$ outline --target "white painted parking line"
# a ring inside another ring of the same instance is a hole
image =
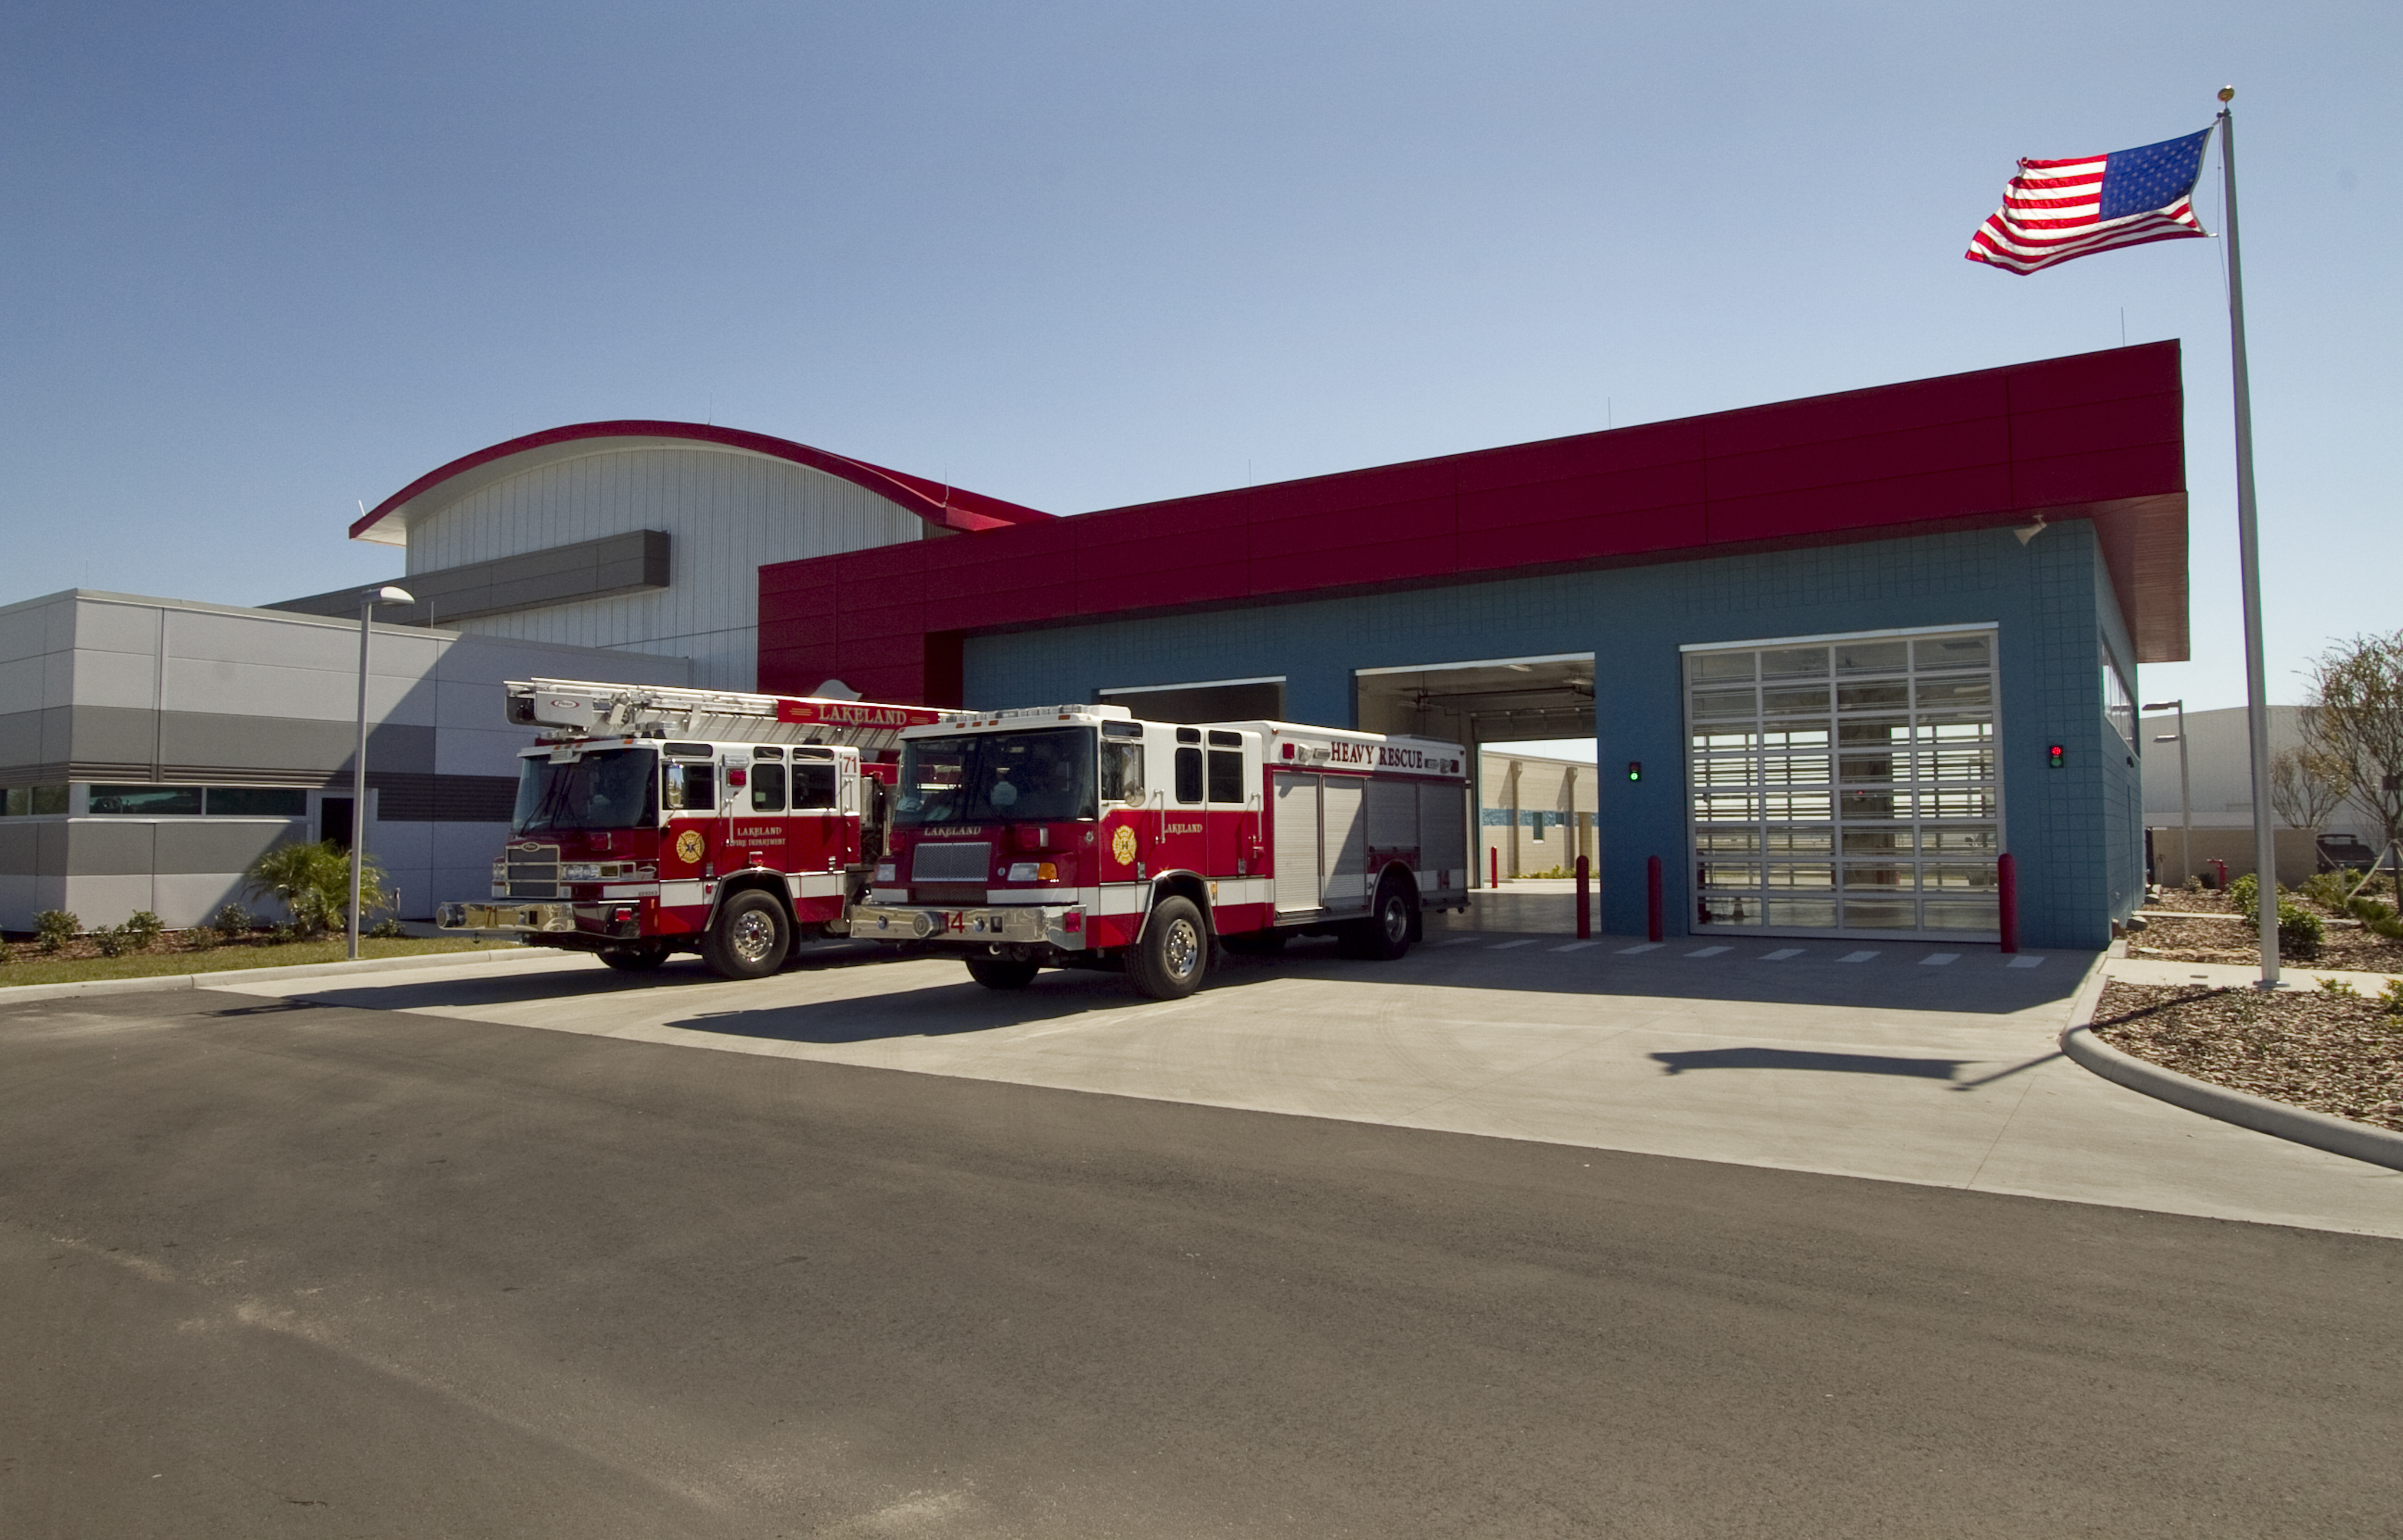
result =
[[[1666,943],[1646,942],[1620,949],[1618,955],[1633,955],[1661,949]]]
[[[1711,946],[1684,954],[1689,958],[1705,958],[1724,954],[1732,949],[1727,946]]]
[[[1804,949],[1794,948],[1779,949],[1764,955],[1758,960],[1767,961],[1780,961],[1802,955]]]
[[[1949,952],[1936,952],[1928,955],[1921,960],[1921,965],[1944,965],[1957,961],[1960,954]]]
[[[1868,950],[1853,951],[1839,959],[1840,963],[1852,964],[1865,963],[1881,955],[1878,950]]]
[[[2030,968],[2042,965],[2048,959],[2040,956],[2015,956],[2007,965],[2016,968]]]
[[[1482,941],[1482,936],[1468,936],[1454,938],[1444,941],[1440,945],[1447,947],[1473,944]]]
[[[1532,939],[1518,939],[1493,944],[1488,950],[1507,950],[1535,944]]]
[[[1571,952],[1600,945],[1601,943],[1590,940],[1579,940],[1549,949],[1555,952]]]

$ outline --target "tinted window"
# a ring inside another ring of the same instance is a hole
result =
[[[796,811],[829,810],[836,807],[838,787],[837,768],[833,763],[796,761],[792,768],[791,806]]]
[[[1102,749],[1101,796],[1104,803],[1141,803],[1146,794],[1144,747],[1138,742],[1104,742]]]
[[[1179,747],[1175,753],[1175,795],[1179,803],[1194,803],[1203,800],[1203,753],[1200,748]]]
[[[205,813],[215,816],[282,817],[291,818],[304,816],[306,810],[306,792],[297,788],[240,787],[211,787],[206,790]]]
[[[198,814],[201,812],[202,794],[200,787],[129,785],[93,785],[90,794],[89,812],[96,815],[156,815]]]
[[[674,763],[668,766],[666,779],[666,807],[673,811],[710,811],[715,805],[715,767],[712,764],[688,764]]]
[[[783,812],[785,807],[785,767],[780,763],[761,761],[754,763],[749,777],[749,798],[751,811],[762,812]]]
[[[1213,802],[1240,803],[1245,798],[1243,770],[1243,756],[1240,750],[1212,749],[1208,754],[1208,799]]]

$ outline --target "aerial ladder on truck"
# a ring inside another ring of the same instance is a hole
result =
[[[799,937],[848,934],[851,908],[864,897],[883,848],[885,798],[904,730],[963,718],[966,714],[920,706],[603,682],[535,679],[507,683],[507,720],[538,734],[520,755],[519,786],[507,842],[493,865],[489,899],[441,904],[436,921],[442,929],[514,934],[530,944],[592,952],[613,968],[654,969],[676,951],[696,951],[718,974],[751,978],[777,971]]]

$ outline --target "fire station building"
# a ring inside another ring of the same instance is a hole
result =
[[[1994,940],[1997,856],[2013,855],[2024,945],[2099,948],[2141,898],[2143,812],[2135,710],[2138,665],[2188,657],[2182,396],[2178,344],[2164,342],[766,565],[758,572],[758,687],[800,691],[835,677],[872,698],[986,707],[1095,699],[1180,720],[1266,715],[1469,742],[1595,736],[1600,762],[1594,825],[1601,923],[1619,935],[1646,928],[1648,863],[1660,861],[1669,934]]]
[[[1260,716],[1486,742],[1591,737],[1601,764],[1585,784],[1481,797],[1544,850],[1592,854],[1604,928],[1644,930],[1649,864],[1660,862],[1668,934],[1993,940],[1998,932],[1997,857],[2013,857],[2024,944],[2096,948],[2141,895],[2143,827],[2136,667],[2187,657],[2186,517],[2179,350],[2170,341],[1063,518],[759,433],[647,420],[576,424],[508,440],[429,471],[363,517],[351,536],[401,548],[415,611],[384,610],[378,630],[432,643],[380,652],[441,682],[444,710],[406,681],[371,715],[399,757],[371,753],[368,827],[375,849],[411,856],[409,911],[480,889],[503,765],[471,705],[531,667],[621,678],[980,708],[1097,700],[1180,722]],[[331,831],[350,770],[334,704],[292,706],[291,669],[336,683],[356,665],[354,590],[248,610],[75,592],[0,613],[0,926],[63,901],[97,924],[148,901],[175,924],[205,912],[257,840]],[[158,611],[122,640],[118,615]]]

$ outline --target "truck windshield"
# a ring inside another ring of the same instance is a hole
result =
[[[511,826],[513,834],[563,829],[613,829],[646,826],[655,821],[658,799],[656,754],[646,747],[597,751],[561,764],[535,756],[521,760],[521,774]]]
[[[1090,728],[1061,728],[1021,732],[966,735],[907,742],[894,808],[894,822],[905,825],[1005,821],[1065,821],[1094,818],[1095,735]]]

